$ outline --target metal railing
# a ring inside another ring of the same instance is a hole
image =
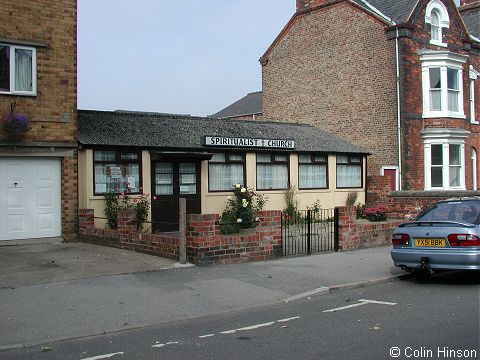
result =
[[[336,209],[319,209],[317,210],[303,210],[292,212],[282,212],[282,248],[284,256],[293,255],[311,254],[311,253],[327,251],[338,251],[338,214]]]

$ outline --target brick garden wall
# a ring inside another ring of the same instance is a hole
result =
[[[187,256],[189,261],[197,265],[216,264],[224,264],[263,260],[267,260],[281,255],[281,211],[262,211],[257,214],[259,219],[258,226],[254,229],[249,229],[244,233],[232,235],[220,235],[219,220],[219,215],[204,214],[200,215],[187,215]],[[159,234],[138,234],[134,212],[119,212],[117,230],[105,229],[94,228],[94,211],[90,209],[80,209],[79,214],[79,229],[78,240],[85,242],[131,250],[178,260],[179,256],[179,241],[178,237]]]
[[[281,230],[281,211],[261,211],[257,213],[259,219],[259,223],[255,229],[248,229],[245,233],[230,235],[220,235],[219,218],[219,214],[211,215],[187,215],[187,256],[190,262],[200,265],[207,264],[226,264],[253,261],[267,260],[282,255]]]
[[[353,250],[365,248],[390,245],[392,232],[403,221],[399,220],[380,222],[365,222],[365,220],[356,221],[356,212],[354,207],[339,207],[339,250],[342,251]]]
[[[130,212],[119,212],[117,221],[118,225],[116,230],[108,229],[100,229],[94,227],[94,211],[91,209],[79,209],[79,227],[78,240],[84,242],[130,250],[163,257],[178,260],[179,256],[178,243],[178,237],[155,234],[143,234],[137,232],[137,226],[134,213]]]

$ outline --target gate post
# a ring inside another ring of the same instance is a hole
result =
[[[310,255],[311,255],[311,211],[309,208],[307,211],[307,254]]]
[[[179,198],[179,260],[181,264],[185,264],[186,262],[186,199],[184,198]]]
[[[334,251],[337,252],[339,251],[339,209],[340,208],[336,207],[334,209]]]

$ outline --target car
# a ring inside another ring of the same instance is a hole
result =
[[[392,246],[391,255],[394,265],[410,272],[425,273],[450,269],[463,270],[480,270],[480,197],[468,197],[439,201],[430,206],[420,213],[413,221],[400,224],[394,231],[392,235]]]

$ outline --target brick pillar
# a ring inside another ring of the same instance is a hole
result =
[[[133,211],[119,211],[117,214],[117,229],[119,237],[121,242],[125,241],[135,236],[137,232],[137,226],[136,213]]]
[[[262,210],[257,212],[257,216],[259,220],[256,230],[256,234],[259,239],[264,240],[268,240],[269,244],[268,246],[271,247],[271,255],[276,256],[281,256],[282,254],[281,214],[281,210],[274,210],[266,211]]]
[[[217,239],[220,235],[219,218],[219,214],[189,214],[187,217],[186,233],[187,253],[187,257],[190,262],[198,263],[202,257],[207,263],[209,261],[205,257],[205,250],[209,247],[208,243]]]
[[[92,209],[79,209],[78,215],[79,227],[79,233],[87,233],[89,229],[90,230],[94,228],[94,210]]]
[[[338,235],[339,239],[339,250],[351,250],[357,248],[359,245],[360,238],[357,231],[356,220],[356,212],[354,207],[338,207],[339,221]]]

